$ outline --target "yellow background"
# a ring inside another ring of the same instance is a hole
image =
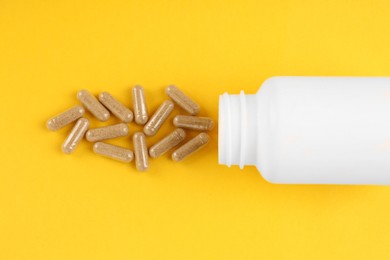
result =
[[[152,161],[148,173],[136,173],[134,165],[122,164],[93,154],[89,143],[84,141],[72,156],[61,154],[60,147],[70,127],[51,133],[44,126],[48,118],[77,103],[75,93],[83,87],[96,94],[106,89],[127,105],[131,106],[130,89],[134,84],[143,84],[151,112],[165,99],[164,86],[173,82],[200,102],[203,115],[217,119],[218,96],[224,92],[237,93],[242,89],[253,94],[266,78],[275,75],[390,75],[390,1],[339,0],[323,1],[300,0],[280,1],[271,0],[217,1],[31,1],[0,0],[0,163],[0,259],[277,259],[390,259],[390,187],[360,186],[332,186],[274,185],[266,183],[254,168],[248,167],[241,171],[237,167],[229,168],[217,164],[217,128],[211,132],[212,142],[207,148],[182,163],[173,163],[167,155]],[[166,124],[157,137],[148,140],[149,146],[171,130],[170,124]],[[131,148],[128,137],[112,141]],[[139,129],[132,124],[131,133]],[[92,126],[103,125],[93,121]]]

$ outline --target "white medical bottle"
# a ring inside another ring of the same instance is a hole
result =
[[[289,77],[273,77],[266,80],[256,94],[226,94],[221,95],[219,101],[219,163],[229,166],[238,164],[241,168],[247,165],[255,165],[264,178],[271,183],[294,184],[371,184],[386,185],[390,184],[390,77]]]

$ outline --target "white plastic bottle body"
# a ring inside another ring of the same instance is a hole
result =
[[[220,96],[219,135],[219,163],[229,165],[255,165],[266,180],[273,183],[296,184],[373,184],[386,185],[390,184],[390,77],[272,77],[264,82],[257,94],[253,95],[231,95],[225,94]]]

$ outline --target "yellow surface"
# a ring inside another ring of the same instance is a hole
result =
[[[309,1],[294,0],[288,1],[178,1],[27,1],[1,0],[0,5],[0,102],[1,135],[0,158],[0,259],[292,259],[390,259],[390,187],[273,185],[266,183],[253,167],[242,170],[217,165],[217,129],[213,130],[211,145],[181,164],[172,163],[168,155],[151,162],[150,172],[138,173],[134,167],[97,156],[91,152],[91,144],[84,141],[72,156],[60,153],[60,146],[70,127],[50,133],[44,126],[48,118],[77,103],[75,96],[78,89],[87,88],[96,94],[106,89],[130,107],[130,87],[138,83],[144,85],[150,110],[154,110],[165,98],[164,87],[173,82],[197,99],[202,108],[202,114],[217,119],[218,95],[226,91],[236,93],[242,89],[253,93],[268,76],[279,75],[390,75],[390,1]],[[158,136],[147,141],[151,145],[172,127],[167,123]],[[129,137],[112,142],[130,147]],[[131,133],[140,128],[132,126]]]

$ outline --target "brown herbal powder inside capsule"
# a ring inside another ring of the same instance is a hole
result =
[[[200,131],[208,131],[212,130],[214,126],[214,121],[210,118],[204,117],[190,116],[182,115],[178,115],[174,118],[173,123],[176,127],[180,127],[193,130]]]
[[[136,168],[139,171],[145,171],[148,169],[149,165],[148,151],[146,143],[146,136],[141,132],[138,132],[134,133],[133,138],[134,151]]]
[[[113,159],[123,162],[130,162],[133,160],[134,156],[133,151],[130,150],[125,148],[110,144],[102,142],[96,142],[93,147],[93,151],[97,154]]]
[[[52,131],[53,131],[57,130],[74,121],[80,118],[84,115],[85,111],[83,107],[81,105],[77,105],[67,110],[62,113],[55,116],[47,121],[47,128]]]
[[[81,90],[77,93],[77,97],[82,103],[86,108],[89,111],[100,121],[106,121],[109,119],[110,115],[109,111],[88,91],[86,90]]]
[[[145,126],[144,129],[144,133],[149,136],[152,136],[156,134],[163,124],[167,119],[173,110],[174,109],[174,105],[172,101],[168,100],[165,100],[160,106],[152,116]]]
[[[123,123],[118,124],[102,127],[90,129],[86,134],[86,139],[91,142],[94,142],[109,139],[120,137],[128,135],[129,131],[129,128],[127,124]]]
[[[173,152],[172,157],[173,160],[179,162],[177,161],[181,161],[192,154],[196,152],[205,146],[209,141],[209,136],[205,133],[201,133],[183,145]]]
[[[166,94],[174,101],[183,109],[187,112],[192,115],[197,115],[200,109],[199,105],[181,91],[180,89],[173,85],[171,85],[166,88]]]
[[[186,135],[185,131],[183,129],[179,128],[178,128],[165,137],[160,141],[154,145],[149,149],[149,153],[150,157],[155,158],[156,158],[162,155],[180,143],[185,139]]]
[[[133,115],[132,111],[125,106],[112,96],[110,93],[106,92],[102,92],[98,97],[99,101],[113,114],[122,121],[126,123],[130,123],[133,119]]]
[[[89,120],[85,118],[80,118],[78,120],[66,139],[65,140],[62,146],[62,151],[67,154],[69,154],[73,152],[76,148],[84,136],[89,126]]]
[[[144,125],[148,120],[149,116],[148,115],[148,111],[143,87],[138,85],[132,88],[132,97],[134,114],[134,118],[136,123],[140,125]]]

